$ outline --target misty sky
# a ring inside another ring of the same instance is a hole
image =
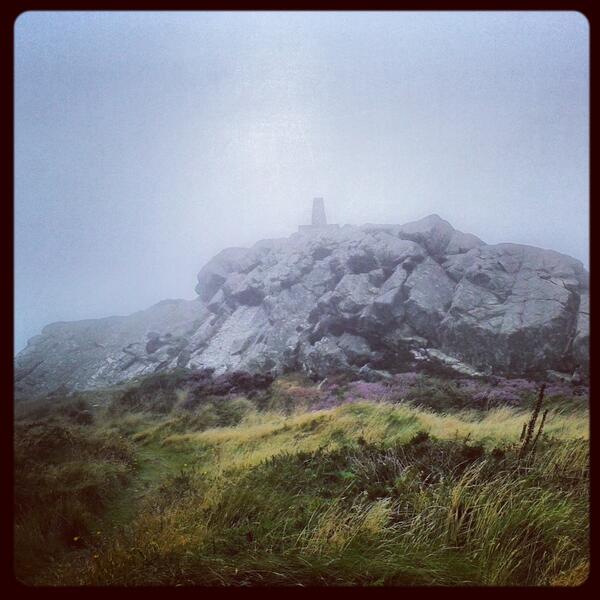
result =
[[[193,298],[197,271],[214,254],[226,246],[249,245],[262,238],[287,236],[309,218],[312,196],[324,196],[330,223],[402,223],[435,213],[489,243],[508,241],[532,244],[570,254],[588,265],[588,153],[589,33],[587,20],[577,12],[320,13],[232,12],[159,13],[95,12],[27,12],[15,24],[15,350],[19,350],[49,322],[131,313],[166,298]]]

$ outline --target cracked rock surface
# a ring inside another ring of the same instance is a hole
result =
[[[89,389],[122,382],[137,376],[178,367],[212,367],[218,374],[233,370],[275,373],[298,369],[322,378],[333,370],[378,373],[406,371],[425,361],[442,363],[459,372],[521,376],[551,370],[570,372],[578,365],[587,373],[589,360],[589,276],[580,261],[554,251],[510,243],[487,245],[472,234],[459,232],[436,214],[406,225],[369,225],[301,231],[287,238],[261,241],[250,248],[226,248],[199,270],[195,301],[167,300],[134,315],[48,325],[15,359],[16,396],[46,393],[58,389]]]

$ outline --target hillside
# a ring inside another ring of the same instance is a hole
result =
[[[20,580],[33,585],[539,585],[566,586],[582,584],[588,574],[588,390],[566,384],[549,385],[541,398],[534,382],[453,380],[410,374],[380,384],[339,378],[319,387],[298,373],[270,380],[237,375],[227,380],[181,371],[145,378],[126,387],[18,405],[15,427],[15,569]]]

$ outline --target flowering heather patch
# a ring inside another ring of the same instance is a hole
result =
[[[441,379],[414,372],[394,374],[391,379],[381,382],[354,381],[343,385],[335,383],[327,384],[321,389],[322,396],[311,404],[314,411],[359,401],[384,402],[401,402],[406,400],[442,409],[479,408],[492,408],[502,406],[523,406],[538,392],[540,382],[519,378],[492,377],[488,379],[473,379],[467,378]],[[588,395],[588,388],[584,386],[576,386],[565,382],[547,383],[546,392],[546,399],[581,397]],[[447,396],[449,401],[440,403],[442,396]]]
[[[356,402],[364,401],[364,398],[349,393],[345,393],[342,395],[338,395],[333,393],[329,393],[323,397],[323,399],[312,405],[311,410],[313,411],[330,409],[338,406],[355,403]]]
[[[573,386],[572,384],[561,382],[547,384],[545,395],[548,398],[558,396],[585,396],[589,394],[589,387],[582,385]]]
[[[348,386],[350,393],[359,397],[365,400],[378,402],[379,401],[388,401],[392,398],[393,392],[391,386],[383,383],[373,382],[356,381],[350,383]]]
[[[313,405],[313,410],[321,410],[362,401],[379,402],[390,402],[394,401],[397,393],[392,386],[387,383],[359,381],[350,382],[345,387],[334,384],[324,387],[325,394],[321,401]]]
[[[403,400],[414,386],[423,381],[423,376],[414,372],[395,374],[392,379],[381,382],[368,382],[360,380],[350,382],[344,385],[340,385],[336,383],[326,384],[323,388],[325,394],[322,400],[313,406],[312,410],[320,410],[361,401],[380,402],[398,402]]]
[[[479,392],[472,397],[477,404],[484,406],[487,404],[488,407],[502,405],[517,406],[521,404],[523,399],[522,395],[513,390],[505,388],[489,388]]]
[[[257,403],[260,409],[273,409],[282,410],[288,413],[296,409],[303,408],[309,408],[321,401],[326,395],[325,391],[313,385],[308,380],[297,377],[279,377],[273,384],[271,388],[270,393],[266,395],[263,403]]]
[[[515,380],[509,380],[502,378],[497,378],[488,382],[480,380],[467,380],[457,381],[456,384],[463,392],[471,396],[475,405],[485,407],[504,405],[516,406],[522,404],[524,395],[535,393],[536,387],[535,383],[523,379]]]

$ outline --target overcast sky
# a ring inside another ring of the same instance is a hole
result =
[[[436,212],[460,230],[474,233],[489,243],[510,241],[552,248],[588,263],[588,149],[589,32],[587,20],[577,12],[275,13],[27,12],[15,24],[15,350],[19,350],[49,322],[131,313],[166,298],[193,298],[197,270],[223,247],[252,244],[262,238],[287,236],[309,218],[312,196],[324,196],[330,222],[357,224],[368,222],[404,223]]]

